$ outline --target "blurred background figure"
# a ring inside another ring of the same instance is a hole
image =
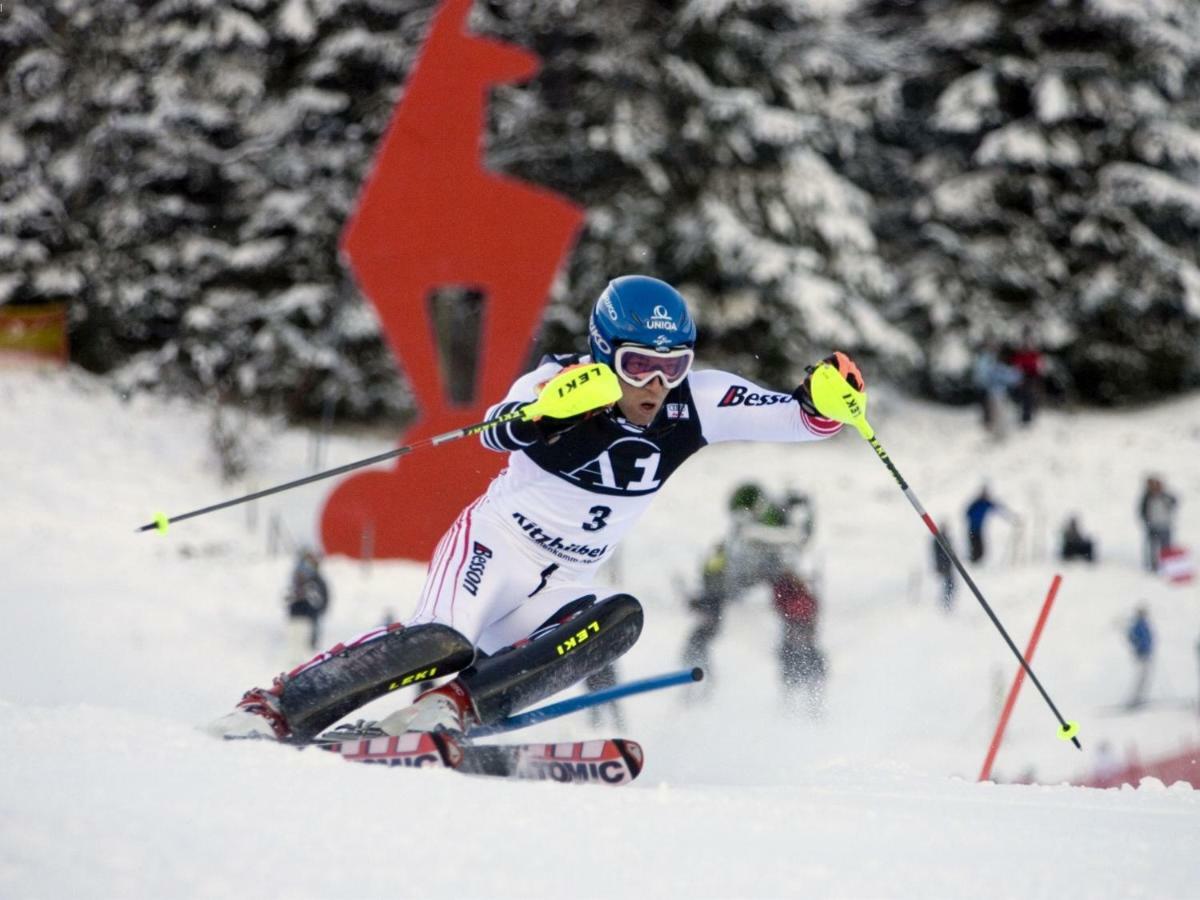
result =
[[[290,661],[297,662],[306,659],[320,646],[320,623],[329,606],[330,596],[328,585],[321,572],[319,558],[313,550],[306,548],[299,553],[292,573],[285,599],[287,615],[286,630],[287,650]]]
[[[817,642],[818,600],[811,585],[792,571],[784,571],[772,583],[774,607],[782,619],[782,635],[778,653],[786,707],[789,712],[805,712],[813,717],[822,713],[826,667],[826,659]]]
[[[769,502],[763,488],[758,483],[748,482],[736,488],[731,495],[728,505],[729,517],[725,547],[726,569],[725,590],[730,599],[736,599],[744,589],[757,581],[764,566],[772,566],[772,541],[761,541],[761,524],[767,513]]]
[[[995,340],[987,340],[981,347],[976,356],[972,369],[972,381],[977,391],[981,406],[982,422],[987,433],[996,440],[1002,439],[1006,432],[1005,400],[1009,391],[1020,384],[1022,377],[1019,371],[1001,361],[999,347]]]
[[[814,637],[792,623],[806,624],[815,633],[814,577],[804,562],[804,553],[813,533],[815,521],[813,505],[805,494],[789,488],[773,499],[758,483],[746,482],[733,490],[728,503],[729,521],[725,538],[703,559],[699,590],[689,598],[688,605],[697,615],[697,622],[683,647],[683,664],[706,669],[701,691],[690,692],[693,697],[708,697],[715,686],[711,646],[720,629],[727,607],[758,585],[765,585],[773,592],[775,610],[784,618],[782,645],[797,650],[779,650],[785,690],[795,666],[810,668]]]
[[[726,543],[729,572],[728,579],[729,589],[737,596],[757,584],[769,583],[783,572],[797,570],[802,564],[802,555],[811,538],[815,525],[815,511],[808,497],[790,488],[777,499],[771,497],[757,485],[745,485],[736,490],[731,499],[731,528]]]
[[[1155,643],[1152,629],[1150,625],[1146,605],[1141,605],[1137,610],[1126,632],[1126,637],[1135,659],[1136,673],[1132,692],[1127,703],[1129,709],[1136,709],[1145,703],[1150,676]]]
[[[971,562],[982,562],[988,553],[985,538],[985,525],[993,511],[1016,521],[1016,517],[1003,505],[992,499],[988,487],[985,485],[967,507],[965,515],[967,521],[969,545],[969,558]]]
[[[1032,423],[1043,394],[1043,384],[1045,372],[1045,363],[1043,355],[1034,338],[1034,333],[1031,327],[1026,326],[1022,331],[1021,341],[1009,356],[1009,363],[1019,376],[1019,380],[1011,390],[1018,407],[1020,424],[1025,427]]]
[[[684,666],[691,667],[699,666],[705,670],[705,677],[696,690],[687,692],[688,697],[706,698],[710,693],[713,679],[710,649],[713,640],[719,631],[726,593],[727,562],[724,542],[719,542],[704,559],[699,591],[689,598],[688,606],[697,615],[697,621],[685,644],[682,658]]]
[[[1091,562],[1095,561],[1094,539],[1082,532],[1077,517],[1073,516],[1067,520],[1062,533],[1060,557],[1062,561],[1081,559]]]
[[[1145,566],[1148,571],[1157,572],[1162,551],[1172,546],[1174,517],[1178,502],[1176,497],[1166,490],[1161,479],[1151,475],[1146,480],[1139,504],[1139,517],[1143,524],[1145,535]]]
[[[939,598],[944,610],[948,612],[953,608],[956,590],[956,574],[951,557],[943,548],[935,537],[931,537],[931,542],[934,568],[940,579],[939,592]],[[939,523],[938,527],[945,541],[952,546],[953,540],[949,527]]]

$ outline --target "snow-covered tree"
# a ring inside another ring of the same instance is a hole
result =
[[[119,367],[126,385],[159,386],[313,416],[333,401],[340,415],[401,414],[409,406],[374,318],[341,266],[336,243],[392,107],[408,61],[428,19],[428,5],[328,0],[59,0],[44,7],[23,4],[0,28],[7,87],[24,101],[13,116],[0,120],[0,159],[9,211],[0,227],[0,257],[18,264],[2,284],[7,299],[32,300],[45,296],[71,300],[73,358],[101,372]]]
[[[882,0],[865,7],[858,25],[890,43],[897,66],[878,97],[878,142],[856,160],[851,173],[879,202],[878,239],[902,280],[894,313],[930,350],[930,385],[944,388],[965,374],[971,349],[986,338],[1008,341],[1029,325],[1062,362],[1082,397],[1101,403],[1151,397],[1200,381],[1200,6],[1189,0],[1007,0],[987,2]]]
[[[962,380],[973,344],[1033,324],[1091,400],[1110,401],[1173,390],[1196,379],[1200,310],[1200,109],[1200,4],[1184,0],[618,0],[475,0],[470,28],[534,50],[545,65],[532,81],[495,90],[486,140],[489,165],[572,198],[587,209],[586,227],[553,292],[542,343],[559,349],[578,342],[591,301],[614,274],[645,271],[677,283],[693,300],[701,327],[701,357],[783,387],[800,377],[802,365],[833,346],[855,352],[876,370],[939,390]],[[0,22],[0,302],[70,301],[73,358],[96,371],[118,371],[125,384],[157,386],[309,416],[403,416],[412,405],[372,313],[338,257],[338,240],[437,4],[432,0],[48,0],[14,4]]]
[[[854,153],[859,134],[870,128],[871,63],[836,13],[840,4],[783,2],[625,2],[591,7],[566,0],[532,0],[522,4],[490,3],[486,29],[531,47],[544,59],[544,69],[531,84],[497,92],[491,164],[568,194],[587,209],[587,224],[549,313],[548,344],[578,342],[585,313],[609,277],[630,272],[653,274],[679,285],[694,302],[701,329],[701,355],[782,386],[802,375],[802,365],[832,347],[873,355],[902,369],[920,358],[914,343],[880,314],[882,300],[892,292],[892,280],[878,253],[872,226],[872,199],[839,172],[841,159]]]

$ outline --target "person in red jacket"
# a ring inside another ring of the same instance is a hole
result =
[[[1032,329],[1028,328],[1023,330],[1021,343],[1011,352],[1008,363],[1020,373],[1020,380],[1012,390],[1020,411],[1020,422],[1024,427],[1032,423],[1042,392],[1042,386],[1045,368],[1044,356],[1034,340]]]

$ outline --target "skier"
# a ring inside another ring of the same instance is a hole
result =
[[[232,736],[259,735],[304,742],[363,704],[400,687],[457,673],[457,677],[379,722],[385,733],[432,732],[461,736],[567,688],[621,656],[639,637],[643,619],[641,603],[627,592],[597,597],[594,573],[645,510],[665,481],[687,458],[710,443],[739,440],[802,442],[832,437],[842,426],[816,412],[807,379],[789,394],[767,390],[739,376],[717,370],[691,371],[697,332],[684,298],[665,281],[633,274],[611,280],[594,305],[589,321],[589,355],[549,355],[536,369],[517,380],[503,401],[489,409],[491,419],[554,395],[545,385],[570,367],[607,365],[618,374],[621,395],[614,405],[571,416],[513,420],[481,432],[484,447],[509,454],[508,465],[448,529],[431,560],[415,614],[408,622],[367,632],[276,678],[271,688],[252,688],[214,730]],[[857,390],[865,389],[860,371],[849,357],[838,351],[826,358]]]
[[[738,486],[731,495],[728,506],[730,520],[726,538],[717,544],[702,562],[699,590],[688,598],[688,607],[696,613],[699,620],[685,642],[682,659],[686,666],[703,668],[706,673],[702,689],[705,697],[713,690],[714,681],[711,665],[710,646],[720,631],[726,602],[737,599],[757,578],[764,561],[758,547],[745,539],[744,534],[759,518],[767,506],[768,500],[763,488],[755,482],[747,482]]]
[[[720,630],[726,603],[737,601],[756,585],[766,583],[775,591],[778,580],[790,577],[799,580],[799,555],[812,536],[815,522],[812,504],[806,495],[790,488],[777,503],[757,483],[747,482],[736,488],[729,501],[730,522],[726,536],[704,561],[699,592],[689,599],[689,607],[697,613],[699,620],[685,644],[683,660],[687,666],[699,666],[707,670],[703,686],[710,692],[715,681],[710,670],[710,646]],[[783,608],[776,606],[784,617]]]

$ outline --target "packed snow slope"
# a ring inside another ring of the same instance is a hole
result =
[[[312,436],[258,419],[239,424],[254,453],[246,480],[220,483],[207,435],[210,411],[174,401],[117,398],[105,383],[71,372],[0,372],[0,463],[5,511],[0,538],[0,742],[0,897],[948,897],[1200,897],[1200,796],[1188,786],[1155,783],[1104,791],[1063,784],[1088,773],[1101,742],[1149,758],[1200,742],[1197,712],[1200,603],[1197,586],[1170,586],[1142,572],[1135,506],[1145,474],[1159,472],[1180,496],[1179,539],[1200,545],[1200,396],[1144,410],[1047,414],[998,446],[982,436],[973,410],[932,408],[875,389],[869,414],[883,444],[924,504],[961,541],[963,507],[985,480],[1022,520],[991,523],[992,554],[973,574],[1018,646],[1024,647],[1054,573],[1065,577],[1033,666],[1063,714],[1080,722],[1083,753],[1056,738],[1056,720],[1027,682],[995,766],[997,783],[1032,775],[1040,785],[975,782],[1016,661],[966,590],[948,614],[935,602],[928,535],[876,455],[851,432],[810,446],[739,445],[708,448],[673,478],[614,566],[616,578],[648,608],[644,637],[619,665],[625,680],[676,668],[691,619],[684,599],[704,550],[721,536],[728,493],[747,479],[808,491],[819,513],[810,561],[821,572],[821,639],[831,664],[824,716],[784,716],[775,658],[778,625],[761,591],[730,607],[707,684],[626,700],[624,734],[644,744],[648,763],[640,781],[624,789],[509,782],[354,765],[325,754],[265,744],[221,744],[196,729],[286,666],[281,597],[293,560],[271,544],[310,541],[325,484],[175,525],[166,536],[134,533],[157,510],[176,513],[312,472]],[[408,612],[423,575],[417,564],[330,559],[329,643]],[[1121,710],[1135,675],[1121,631],[1135,604],[1147,603],[1159,640],[1150,705],[1133,715]],[[1074,512],[1099,541],[1099,564],[1062,566],[1051,558],[1058,526]],[[396,436],[333,437],[321,457],[328,467],[386,449]],[[580,714],[528,730],[529,739],[580,738],[616,730]]]

